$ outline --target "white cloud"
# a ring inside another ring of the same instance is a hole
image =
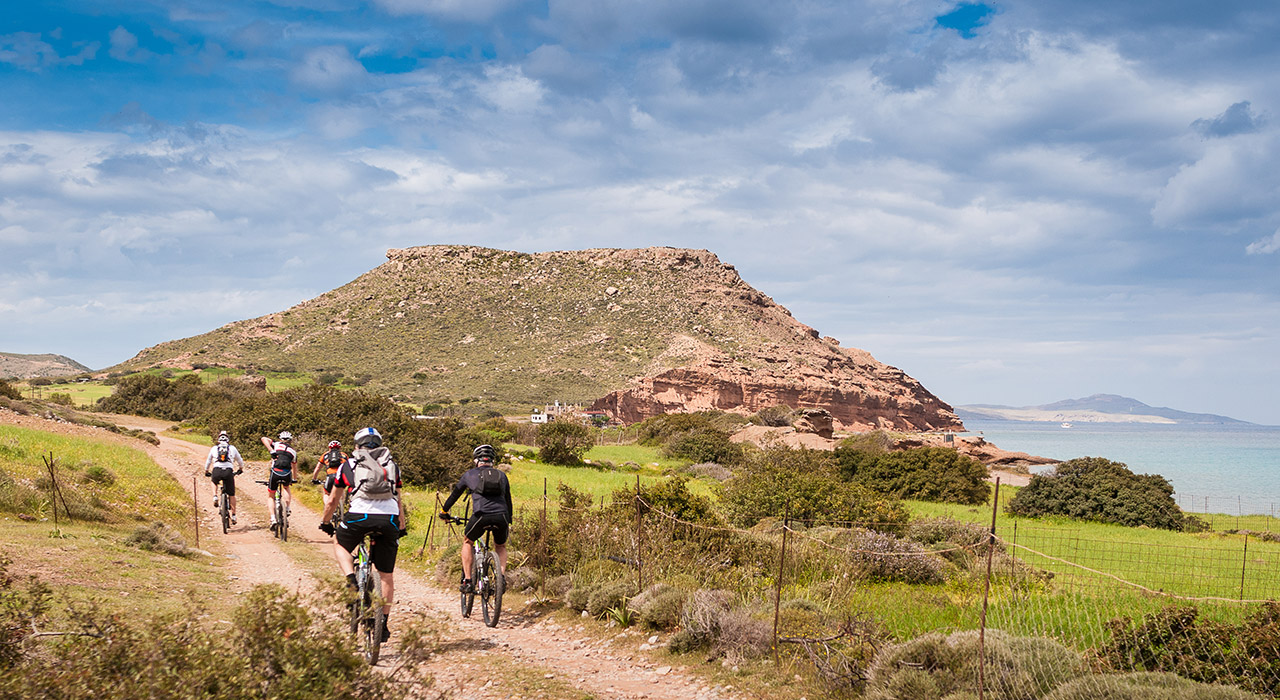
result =
[[[395,15],[421,14],[456,21],[479,23],[490,21],[501,12],[518,4],[518,0],[374,0],[375,4]]]
[[[1246,252],[1251,255],[1260,254],[1271,254],[1280,251],[1280,228],[1274,233],[1268,237],[1261,239],[1250,244],[1246,248]]]
[[[352,57],[348,49],[342,46],[325,46],[309,50],[291,72],[291,79],[297,84],[305,88],[321,92],[337,92],[354,90],[367,80],[368,74],[363,65]]]
[[[139,48],[138,37],[122,26],[118,26],[109,33],[110,44],[108,54],[116,60],[133,63],[142,63],[148,61],[154,57],[154,53],[146,49]]]

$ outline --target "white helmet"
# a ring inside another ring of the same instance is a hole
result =
[[[217,442],[221,443],[225,443],[229,442],[229,436],[225,430],[219,433],[217,440]]]
[[[382,437],[376,429],[371,427],[366,427],[356,432],[354,436],[354,441],[357,446],[364,447],[379,447],[382,443]]]
[[[288,431],[282,431],[277,438],[281,441],[291,441],[293,438],[292,434]]]

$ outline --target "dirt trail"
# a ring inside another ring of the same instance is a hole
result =
[[[479,621],[478,603],[473,619],[460,618],[457,592],[447,591],[403,571],[396,571],[396,602],[391,619],[392,639],[379,666],[392,668],[398,661],[394,635],[397,625],[415,612],[436,619],[445,631],[445,650],[429,662],[436,681],[433,691],[442,697],[475,699],[522,698],[493,668],[518,662],[526,679],[533,677],[541,687],[536,697],[582,697],[583,693],[602,698],[640,698],[658,700],[734,698],[733,690],[710,685],[678,669],[657,664],[642,651],[649,639],[636,632],[624,632],[612,640],[600,641],[582,625],[567,625],[519,610],[505,610],[499,626],[492,630]],[[216,533],[214,547],[227,561],[242,590],[260,583],[278,583],[291,590],[313,588],[316,579],[288,557],[269,530],[266,489],[252,480],[266,473],[266,463],[247,463],[245,473],[236,479],[240,522],[226,535]],[[146,446],[149,455],[190,492],[195,475],[201,514],[211,529],[216,527],[210,482],[202,476],[208,448],[161,435],[159,447]],[[318,530],[319,515],[295,501],[292,510],[289,545],[303,541],[331,557],[330,543]],[[120,424],[161,433],[170,423],[140,418],[119,418]],[[475,680],[495,676],[498,681],[485,685]]]

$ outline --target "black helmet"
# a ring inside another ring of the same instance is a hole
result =
[[[484,444],[474,449],[473,454],[473,460],[485,460],[492,461],[496,459],[496,453],[493,447],[487,444]]]

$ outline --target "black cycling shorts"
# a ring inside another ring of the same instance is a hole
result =
[[[353,513],[349,512],[336,528],[335,541],[348,552],[353,552],[366,535],[372,534],[370,556],[376,570],[383,573],[393,573],[398,550],[400,519],[397,515]]]
[[[481,539],[486,530],[493,532],[493,540],[495,544],[502,545],[507,542],[509,534],[509,527],[505,514],[479,514],[473,513],[464,529],[464,536],[473,542]]]
[[[292,474],[288,473],[281,475],[272,470],[268,480],[268,490],[273,492],[277,490],[277,487],[282,485],[286,487],[293,483]]]
[[[228,496],[235,496],[235,491],[234,470],[229,467],[213,467],[211,471],[211,481],[216,484],[221,481],[223,490]]]
[[[332,489],[337,475],[336,474],[327,474],[323,482],[323,490],[326,494],[330,493]]]

